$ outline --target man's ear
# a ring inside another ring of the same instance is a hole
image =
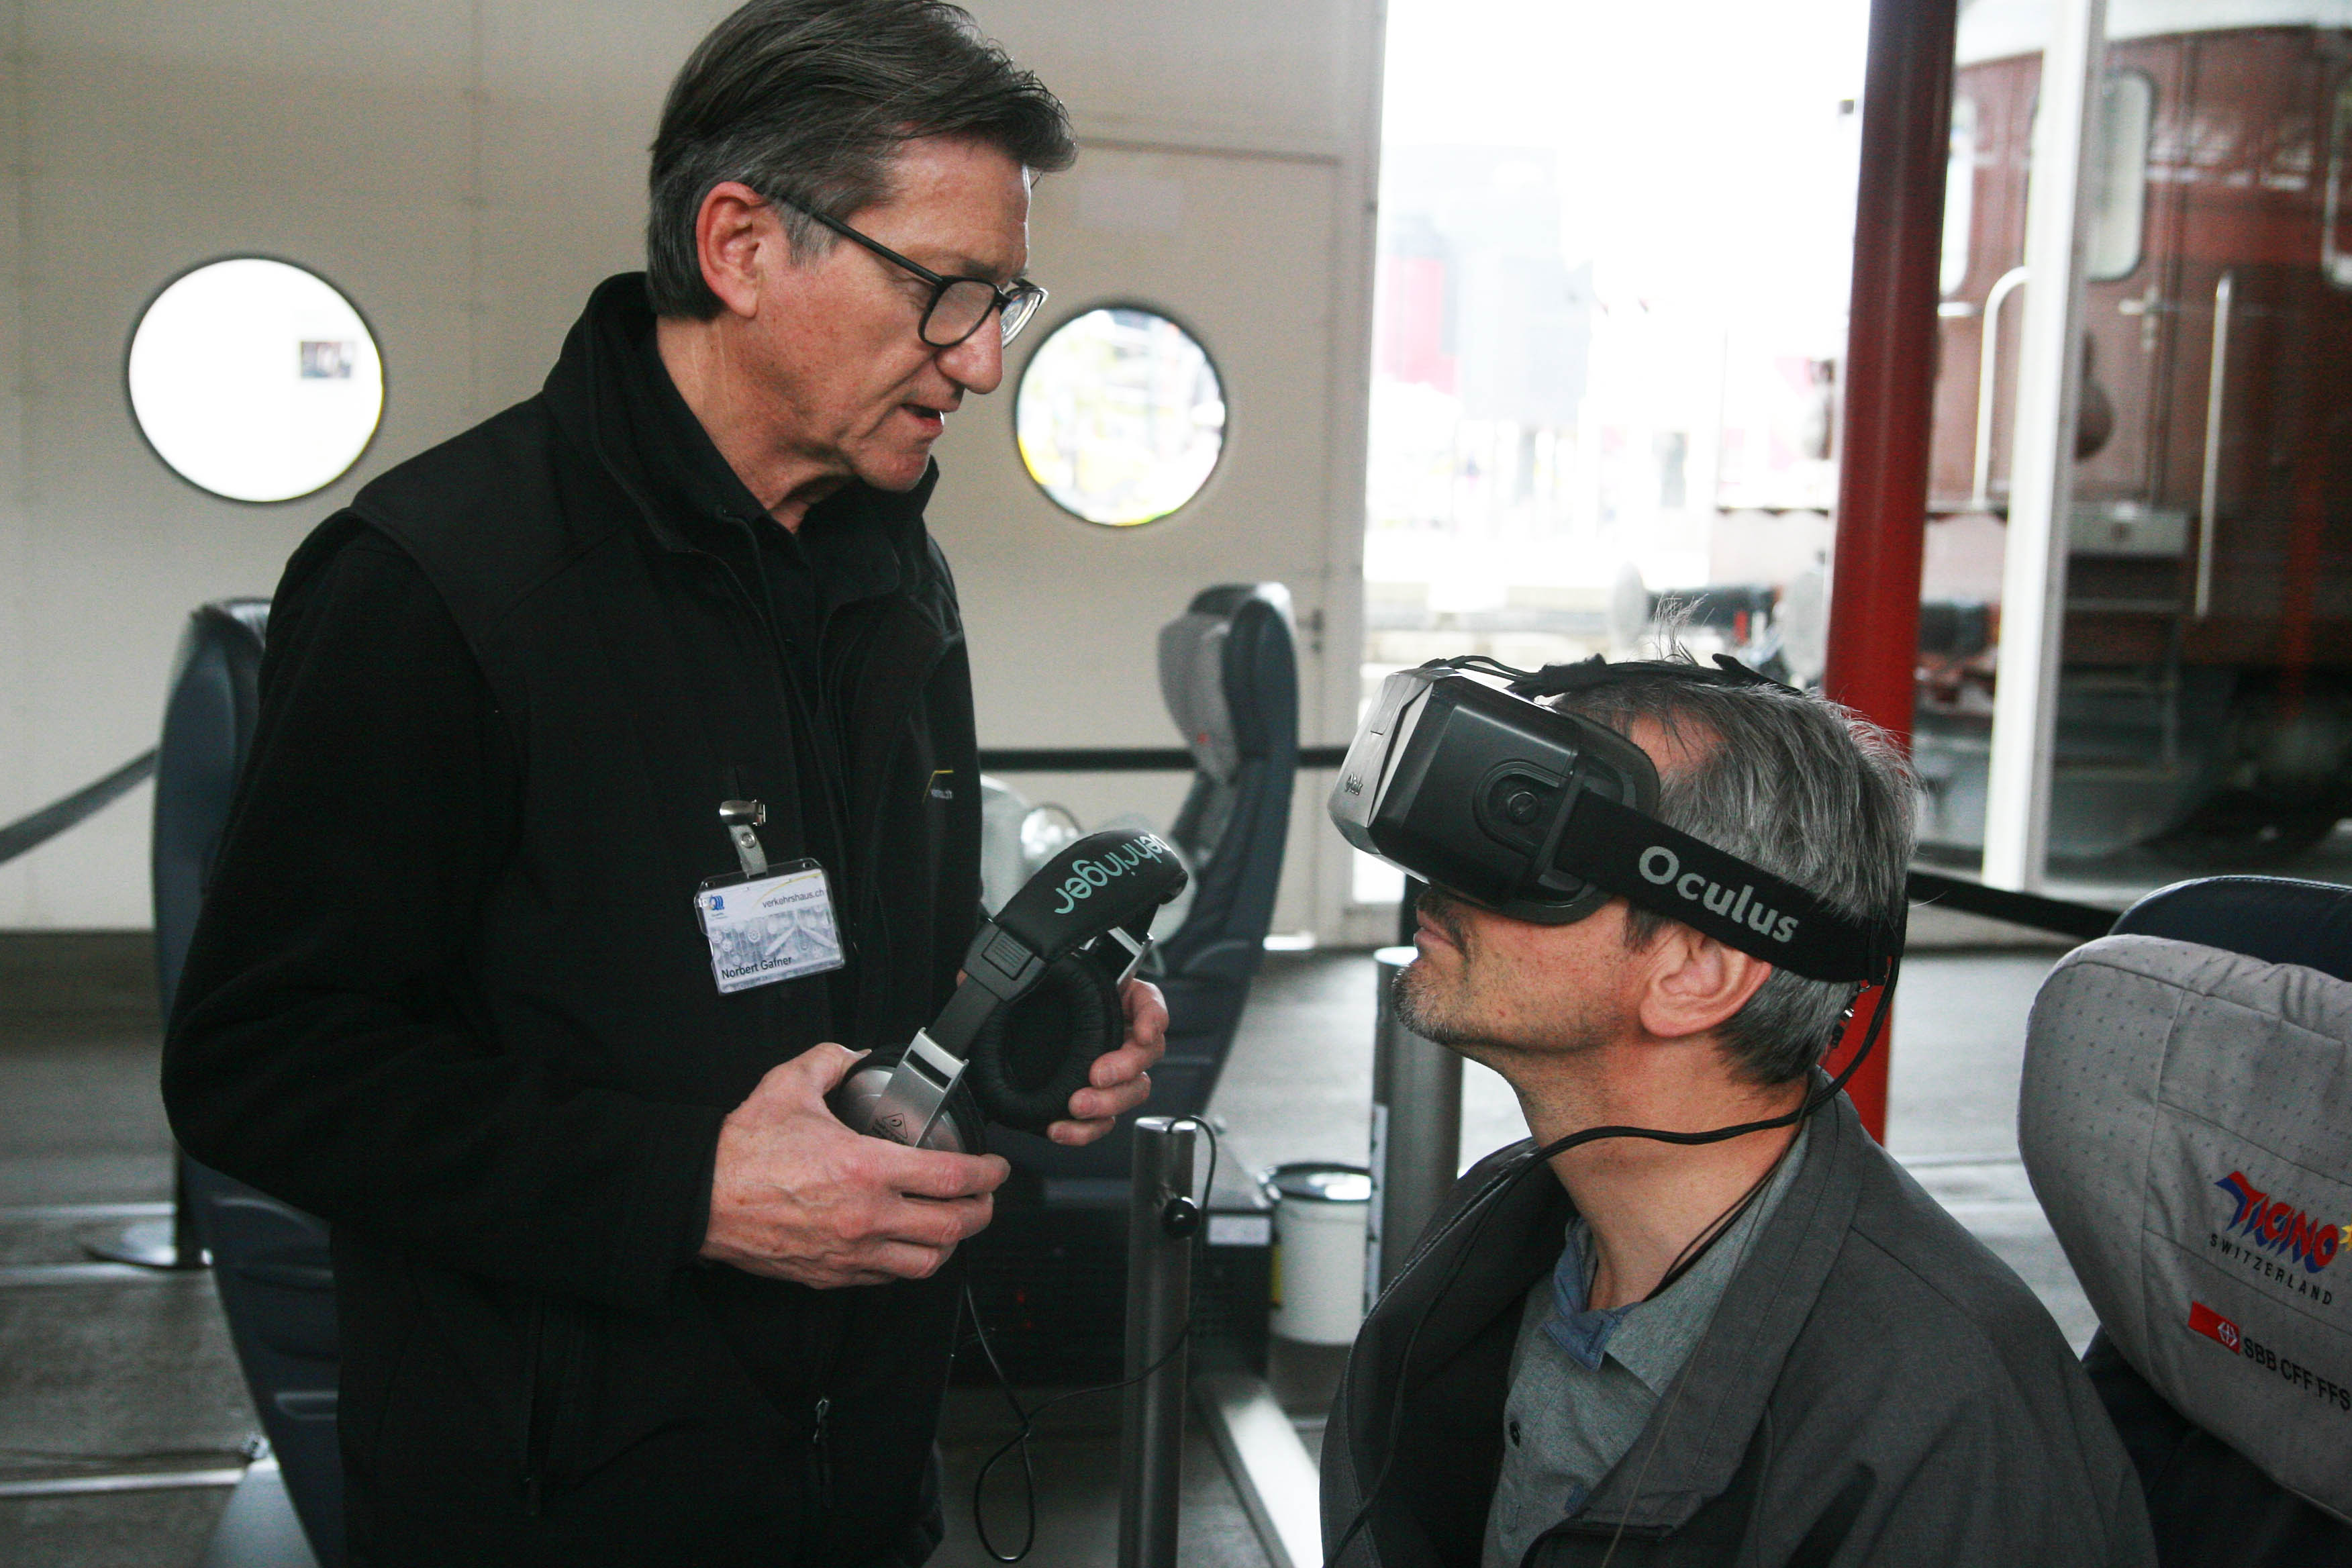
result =
[[[1676,923],[1663,930],[1645,954],[1649,962],[1638,1001],[1639,1020],[1646,1032],[1658,1038],[1680,1038],[1714,1030],[1739,1011],[1774,971],[1771,964]]]
[[[719,184],[707,193],[698,213],[695,232],[698,263],[704,280],[729,312],[748,319],[758,314],[763,295],[773,292],[790,258],[787,241],[772,206],[747,185],[731,181]]]

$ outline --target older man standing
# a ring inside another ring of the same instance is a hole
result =
[[[164,1067],[173,1124],[192,1153],[331,1223],[342,1331],[340,1421],[354,1559],[373,1563],[918,1563],[940,1538],[929,1459],[957,1311],[956,1245],[985,1225],[1004,1163],[853,1136],[823,1101],[860,1050],[900,1047],[947,997],[978,913],[979,805],[967,658],[951,578],[922,521],[943,420],[1003,379],[1004,346],[1044,297],[1024,277],[1030,180],[1075,156],[1060,104],[940,0],[753,0],[701,44],[671,89],[653,155],[648,270],[599,287],[540,395],[375,480],[297,552],[277,597],[257,737],[184,981]],[[820,869],[841,962],[742,985],[698,921],[698,889],[751,873],[740,826],[779,871]],[[1133,988],[1127,1042],[1100,1059],[1053,1137],[1087,1142],[1143,1100],[1166,1020],[1155,992]]]
[[[1778,879],[1807,916],[1898,931],[1910,841],[1909,779],[1882,736],[1831,704],[1743,672],[1656,662],[1546,672],[1559,708],[1639,745],[1658,774],[1657,822],[1744,864],[1723,884],[1671,876],[1672,848],[1640,850],[1621,889],[1604,856],[1573,864],[1610,892],[1520,920],[1435,888],[1420,903],[1419,958],[1399,979],[1400,1011],[1416,1030],[1496,1069],[1515,1089],[1533,1134],[1468,1172],[1358,1337],[1324,1447],[1324,1523],[1334,1565],[1568,1568],[1571,1565],[2141,1565],[2154,1560],[2138,1486],[2106,1415],[2055,1326],[2026,1286],[1945,1213],[1870,1139],[1843,1098],[1826,1100],[1818,1064],[1859,988],[1757,956],[1791,940],[1795,921],[1748,918],[1759,939],[1727,944],[1739,915],[1699,928],[1662,911],[1747,910],[1746,879]]]

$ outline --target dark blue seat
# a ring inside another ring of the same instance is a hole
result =
[[[1187,859],[1195,887],[1182,925],[1158,945],[1153,978],[1166,998],[1171,1018],[1165,1058],[1152,1072],[1151,1114],[1183,1115],[1205,1110],[1232,1046],[1270,930],[1286,847],[1298,750],[1297,656],[1288,590],[1278,583],[1217,585],[1201,591],[1160,634],[1158,653],[1162,695],[1196,762],[1192,783],[1169,836]],[[1131,1142],[1124,1129],[1087,1149],[1066,1149],[1032,1136],[992,1129],[991,1142],[1017,1167],[1054,1177],[1128,1178]]]
[[[1202,591],[1160,637],[1162,691],[1196,758],[1195,778],[1170,835],[1194,869],[1198,888],[1184,924],[1162,944],[1160,984],[1171,1019],[1167,1058],[1155,1072],[1155,1114],[1184,1114],[1206,1109],[1263,957],[1284,862],[1297,763],[1297,677],[1289,595],[1280,584],[1222,585]]]
[[[199,1237],[212,1258],[218,1293],[247,1382],[303,1531],[321,1568],[335,1568],[343,1561],[342,1483],[336,1425],[339,1350],[327,1228],[316,1219],[182,1155],[179,1179]],[[258,677],[269,605],[268,600],[239,599],[207,605],[194,613],[178,649],[158,752],[152,868],[161,998],[168,1017],[258,711]]]
[[[1203,590],[1160,633],[1159,661],[1163,697],[1196,762],[1192,785],[1169,836],[1184,854],[1193,877],[1192,899],[1181,925],[1154,950],[1171,1016],[1167,1054],[1153,1073],[1152,1114],[1182,1115],[1206,1110],[1260,966],[1283,864],[1297,763],[1297,679],[1288,591],[1279,584],[1226,584]],[[1030,1135],[991,1128],[990,1145],[1015,1166],[1016,1179],[999,1193],[993,1224],[966,1247],[973,1303],[1000,1362],[1015,1382],[1078,1384],[1116,1380],[1121,1365],[1131,1130],[1128,1126],[1087,1149],[1067,1149]],[[1264,1369],[1267,1294],[1262,1249],[1211,1247],[1195,1279],[1194,1355]],[[958,1375],[981,1380],[982,1365],[965,1357]],[[1229,1169],[1246,1167],[1228,1148]]]
[[[2340,980],[2352,980],[2352,887],[2263,876],[2216,876],[2174,884],[2146,895],[2118,917],[2112,934],[2141,934],[2212,946],[2274,963],[2291,963],[2315,969]]]
[[[2164,1568],[2301,1568],[2318,1563],[2352,1563],[2352,1527],[2287,1491],[2221,1437],[2192,1424],[2150,1384],[2101,1329],[2083,1360],[2140,1475]],[[2145,896],[2117,919],[2112,933],[2151,936],[2216,948],[2268,963],[2305,966],[2339,980],[2352,981],[2352,887],[2258,876],[2224,876],[2175,884]]]

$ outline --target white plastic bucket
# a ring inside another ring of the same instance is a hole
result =
[[[1319,1163],[1281,1166],[1269,1178],[1276,1195],[1272,1332],[1287,1340],[1309,1344],[1341,1345],[1351,1343],[1363,1317],[1363,1276],[1371,1182],[1362,1168]]]

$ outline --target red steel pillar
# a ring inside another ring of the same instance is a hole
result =
[[[1958,0],[1873,0],[1862,114],[1860,168],[1826,670],[1825,692],[1881,725],[1908,746],[1912,724],[1933,395],[1937,348],[1938,281]],[[1890,1029],[1848,1088],[1871,1134],[1885,1137]],[[1841,1066],[1857,1044],[1877,998],[1866,993],[1831,1066]]]

